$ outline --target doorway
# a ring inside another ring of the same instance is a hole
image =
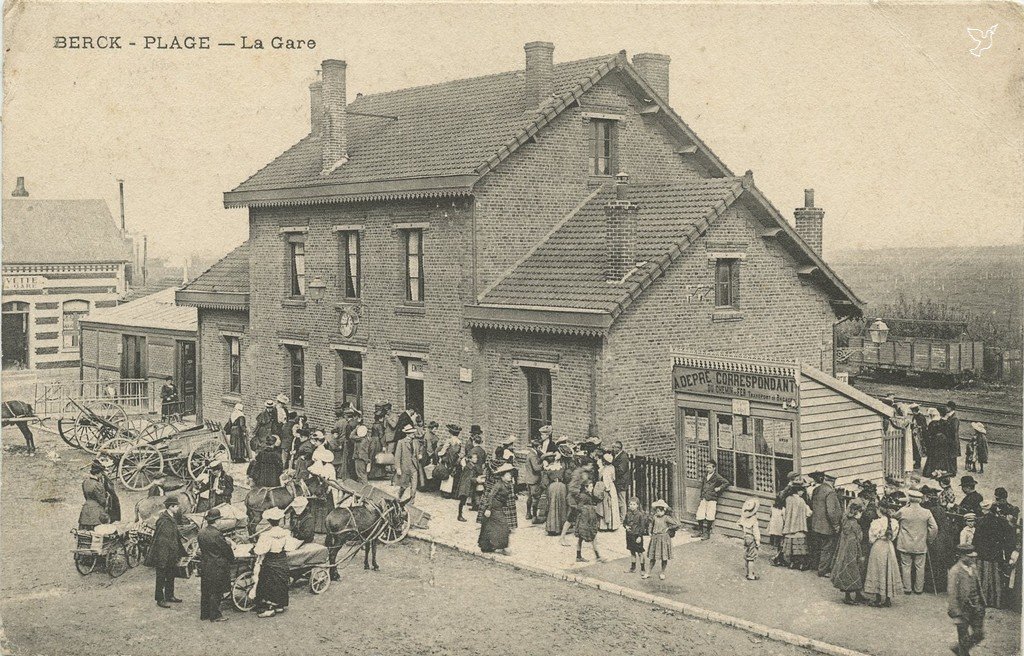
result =
[[[676,502],[685,514],[692,517],[695,513],[700,500],[700,490],[704,473],[704,465],[711,460],[710,427],[711,414],[708,410],[683,407],[677,407],[677,427],[679,451],[677,458],[682,465],[678,472],[682,485],[678,486],[682,498]]]
[[[177,346],[176,369],[176,385],[179,391],[179,399],[182,404],[181,414],[186,415],[196,414],[196,392],[197,388],[196,371],[196,344],[192,341],[178,341]]]
[[[412,409],[420,416],[424,416],[424,379],[425,361],[416,359],[406,359],[405,384],[405,408]]]
[[[2,370],[8,370],[24,369],[29,367],[28,346],[29,303],[15,301],[2,304],[2,333],[0,337],[2,341]]]

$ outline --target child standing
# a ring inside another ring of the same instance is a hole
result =
[[[600,519],[596,507],[601,501],[594,495],[594,483],[588,480],[583,485],[577,496],[578,513],[574,532],[577,540],[576,563],[588,562],[582,555],[582,546],[584,542],[590,543],[594,551],[595,557],[598,562],[604,562],[598,551],[597,538],[598,526]]]
[[[781,494],[776,497],[772,507],[768,528],[770,544],[776,551],[775,556],[772,561],[773,564],[779,566],[784,565],[783,552],[783,537],[784,517],[785,497]]]
[[[975,532],[975,527],[976,515],[973,513],[968,513],[964,515],[965,526],[962,530],[959,538],[960,544],[973,544]]]
[[[987,436],[987,430],[984,424],[980,422],[972,422],[971,427],[974,431],[970,443],[973,449],[969,449],[969,454],[972,450],[974,456],[973,460],[976,465],[977,473],[984,473],[984,466],[988,461],[989,446]],[[973,467],[970,471],[976,471]]]
[[[746,579],[752,581],[760,579],[754,572],[754,562],[756,561],[761,541],[761,536],[757,514],[760,503],[757,498],[749,498],[742,507],[740,518],[737,523],[743,532],[743,536],[745,552],[744,556],[746,571]]]
[[[649,516],[639,509],[639,498],[633,497],[628,502],[627,511],[622,522],[626,532],[626,546],[631,555],[631,566],[627,573],[634,573],[639,562],[641,574],[645,572],[645,565],[643,536],[649,533]]]
[[[647,579],[654,569],[656,561],[661,560],[661,571],[659,575],[659,580],[664,580],[668,561],[672,558],[672,549],[671,538],[680,525],[677,519],[667,514],[670,506],[663,500],[658,500],[651,505],[654,515],[651,519],[649,553],[650,571],[643,573],[642,578]]]

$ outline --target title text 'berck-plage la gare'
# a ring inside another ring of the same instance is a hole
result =
[[[215,41],[209,36],[183,35],[158,36],[146,35],[137,40],[131,40],[119,35],[63,35],[54,37],[54,49],[86,49],[119,50],[128,47],[150,50],[208,50],[214,47],[228,47],[246,50],[263,50],[267,49],[282,50],[311,50],[316,48],[316,41],[312,39],[289,38],[277,35],[267,39],[243,35],[235,39],[226,39]]]

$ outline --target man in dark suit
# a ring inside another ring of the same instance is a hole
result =
[[[822,472],[815,472],[809,475],[817,484],[811,496],[811,504],[812,513],[809,525],[810,533],[814,546],[814,554],[817,558],[816,566],[818,575],[822,577],[828,576],[831,572],[844,510],[834,487],[835,476]]]
[[[232,548],[216,525],[216,521],[221,517],[220,509],[214,508],[205,513],[207,524],[198,532],[198,544],[201,556],[201,600],[200,619],[216,622],[226,621],[221,612],[221,601],[225,592],[230,589],[230,575],[234,557]]]
[[[180,502],[176,496],[170,496],[165,501],[165,511],[158,515],[152,545],[145,564],[155,568],[156,575],[155,599],[158,606],[169,609],[169,603],[178,603],[182,601],[174,596],[174,586],[175,570],[180,560],[186,553],[177,521],[181,513]]]

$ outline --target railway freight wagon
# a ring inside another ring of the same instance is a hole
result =
[[[850,357],[848,363],[855,366],[860,370],[876,370],[914,374],[941,379],[960,380],[977,374],[982,371],[984,352],[983,342],[957,339],[941,339],[917,337],[891,337],[884,343],[874,344],[860,336],[849,338]]]

